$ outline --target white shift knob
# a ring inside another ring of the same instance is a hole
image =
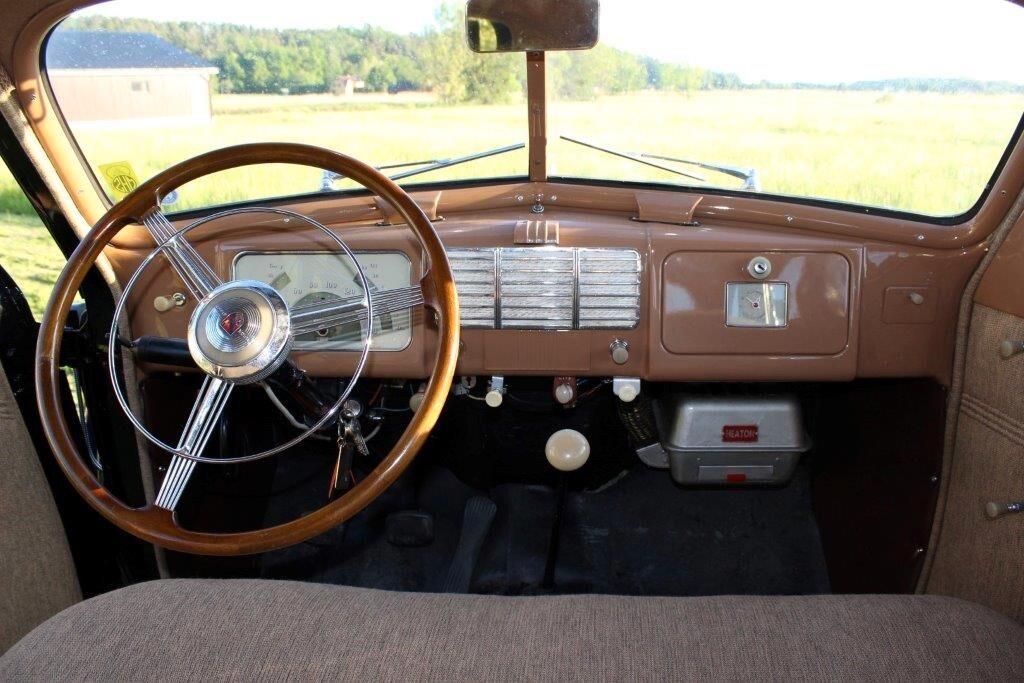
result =
[[[558,470],[566,472],[575,471],[584,465],[590,457],[590,444],[584,435],[574,429],[564,429],[556,432],[550,436],[546,444],[545,451],[546,458],[551,466]]]

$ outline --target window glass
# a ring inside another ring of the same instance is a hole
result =
[[[1018,39],[1024,29],[1024,10],[1004,0],[867,0],[851,3],[808,0],[684,2],[666,3],[659,0],[601,0],[601,43],[592,51],[549,54],[549,173],[555,176],[628,180],[733,189],[832,200],[941,216],[965,213],[980,198],[1024,112],[1024,65]],[[565,140],[561,136],[622,152],[660,168],[612,155]]]
[[[22,290],[33,313],[37,319],[41,317],[55,282],[65,263],[65,259],[18,185],[4,162],[0,161],[0,252],[0,263]]]
[[[652,0],[601,0],[601,41],[594,50],[548,53],[548,171],[553,177],[629,181],[757,192],[836,201],[935,216],[961,215],[978,201],[1011,140],[1024,110],[1024,70],[1017,40],[1024,26],[1024,10],[1005,0],[916,0],[843,3],[814,0],[679,2]],[[180,160],[228,144],[262,141],[303,141],[352,154],[394,174],[427,167],[413,163],[449,159],[526,141],[525,60],[522,54],[476,55],[465,46],[462,1],[391,0],[326,5],[308,0],[283,4],[185,0],[165,5],[116,0],[79,11],[56,29],[45,51],[52,91],[86,158],[111,196]],[[168,200],[170,210],[352,186],[310,169],[262,166],[222,174],[193,183]],[[428,181],[526,176],[527,154],[520,149],[402,179],[407,186]]]
[[[44,57],[54,97],[86,158],[110,196],[117,199],[123,188],[199,153],[234,144],[268,141],[305,142],[346,153],[396,174],[426,167],[421,162],[455,158],[526,141],[525,60],[522,54],[476,55],[466,47],[462,6],[433,0],[384,0],[374,3],[324,3],[307,0],[286,3],[210,2],[141,3],[118,0],[83,9],[62,22],[50,37]],[[245,200],[355,186],[323,177],[319,170],[287,166],[263,166],[223,173],[193,183],[168,200],[170,211]],[[448,179],[523,176],[527,165],[525,151],[521,149],[407,178],[405,185]]]

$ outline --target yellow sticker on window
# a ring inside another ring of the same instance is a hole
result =
[[[99,165],[99,170],[115,200],[119,201],[139,186],[139,180],[130,163],[125,161]]]

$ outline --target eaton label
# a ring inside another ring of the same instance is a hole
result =
[[[749,443],[758,441],[758,425],[725,425],[722,429],[722,441],[728,443],[733,442],[740,442]]]

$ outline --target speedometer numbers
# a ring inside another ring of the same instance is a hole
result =
[[[363,292],[357,270],[347,255],[333,253],[269,252],[244,252],[234,260],[234,278],[251,279],[267,283],[279,292],[291,309],[333,300],[362,296]],[[403,252],[357,252],[356,257],[373,293],[411,285],[411,262]],[[335,326],[295,336],[295,349],[358,351],[363,337],[362,323],[355,322]],[[411,311],[403,310],[375,317],[371,349],[382,351],[395,351],[403,349],[411,342]]]

